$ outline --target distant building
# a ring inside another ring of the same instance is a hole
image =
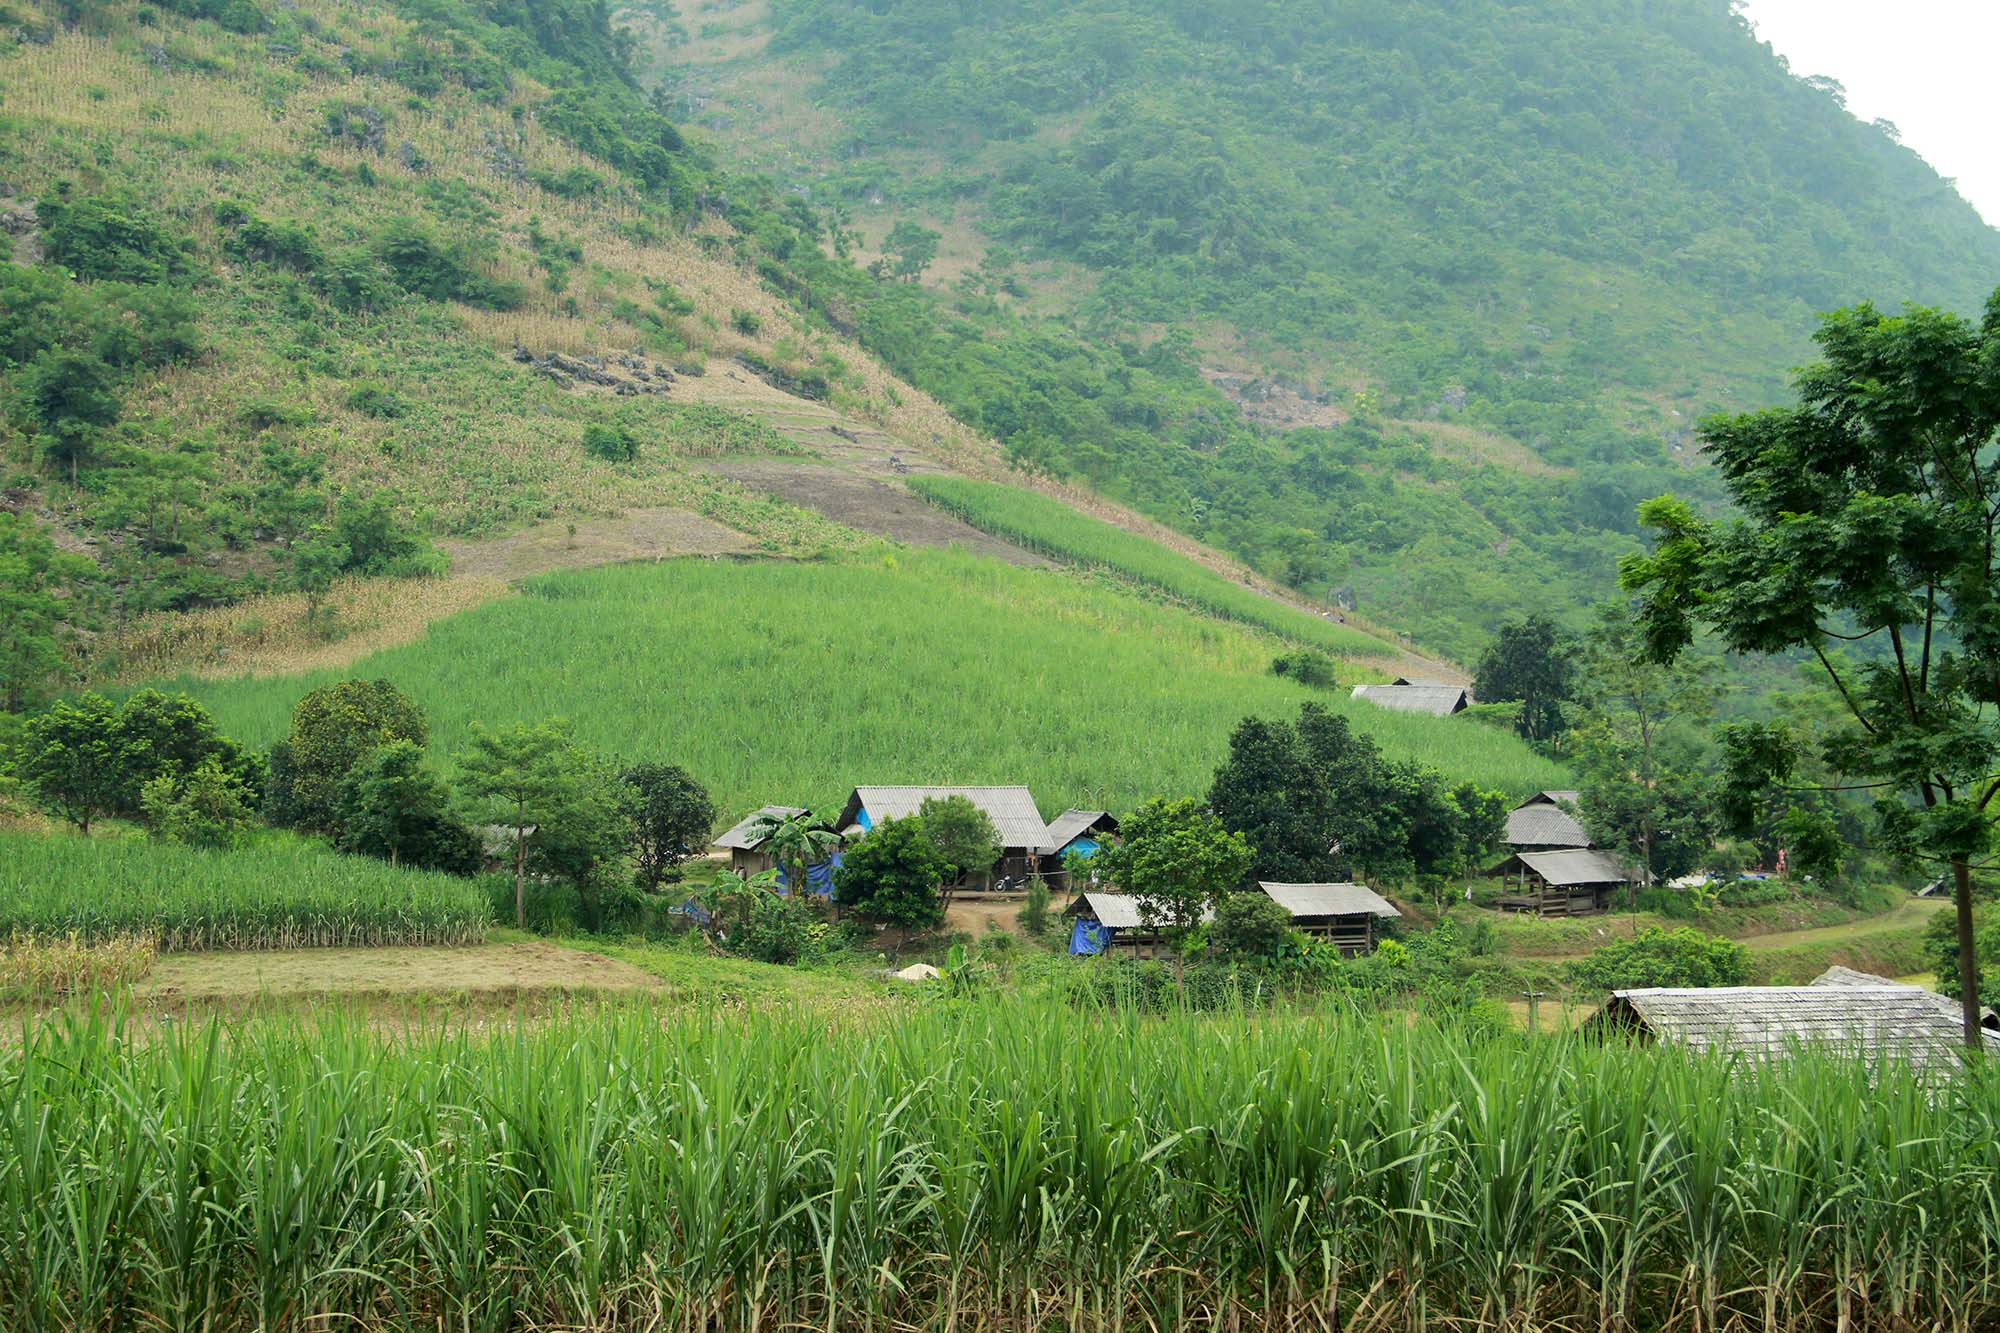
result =
[[[1576,816],[1562,807],[1576,805],[1581,797],[1578,791],[1542,791],[1513,809],[1507,816],[1503,841],[1512,853],[1539,852],[1591,848],[1594,844]]]
[[[1090,891],[1078,895],[1064,913],[1073,921],[1069,951],[1072,956],[1091,956],[1114,952],[1140,958],[1158,957],[1166,952],[1165,940],[1158,927],[1145,923],[1138,896]],[[1213,909],[1204,911],[1202,920],[1213,920]]]
[[[1466,688],[1429,680],[1401,677],[1386,685],[1365,685],[1354,687],[1352,697],[1394,710],[1440,716],[1449,716],[1464,710],[1471,702],[1471,695]]]
[[[1963,1034],[1959,1014],[1944,998],[1910,985],[1887,984],[1620,990],[1585,1024],[1585,1032],[1616,1034],[1756,1060],[1779,1060],[1802,1048],[1817,1047],[1877,1064],[1896,1060],[1932,1073],[1949,1073],[1961,1068]],[[1987,1033],[1988,1051],[2000,1054],[2000,1033]]]
[[[807,808],[767,805],[747,817],[713,841],[712,848],[729,853],[731,870],[744,874],[757,874],[775,867],[775,858],[769,853],[766,840],[755,837],[755,831],[766,818],[780,820],[811,815]]]
[[[1902,986],[1925,996],[1948,1011],[1953,1021],[1962,1025],[1961,1003],[1957,998],[1940,994],[1922,987],[1834,964],[1812,981],[1812,986],[1857,987]],[[1981,1024],[1991,1031],[2000,1032],[2000,1013],[1989,1007],[1981,1007]]]
[[[1497,871],[1506,880],[1496,905],[1507,911],[1532,912],[1539,916],[1558,917],[1594,914],[1603,911],[1636,881],[1633,873],[1609,853],[1595,849],[1581,848],[1539,852],[1520,852],[1509,858]]]
[[[1025,889],[1028,879],[1043,869],[1044,847],[1050,843],[1049,825],[1044,822],[1029,789],[1024,786],[861,786],[854,789],[835,827],[849,840],[862,837],[883,820],[908,818],[917,815],[925,800],[962,796],[988,815],[1003,846],[1001,856],[992,867],[970,873],[965,888],[974,892],[993,890],[1004,885],[1007,890]]]
[[[1372,952],[1376,944],[1377,920],[1400,918],[1400,910],[1366,886],[1350,883],[1298,884],[1259,882],[1259,889],[1286,909],[1296,930],[1332,941],[1344,957]]]

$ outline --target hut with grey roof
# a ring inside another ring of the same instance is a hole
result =
[[[1042,871],[1049,830],[1027,786],[858,786],[852,792],[836,826],[847,838],[863,837],[881,821],[917,816],[925,800],[962,796],[990,817],[1003,848],[994,866],[969,874],[966,888],[971,891],[1025,890],[1031,877]]]
[[[1379,920],[1401,918],[1400,910],[1367,886],[1351,883],[1300,884],[1260,882],[1258,888],[1290,913],[1294,929],[1332,942],[1346,958],[1374,951],[1376,943],[1376,927]]]
[[[1386,685],[1363,685],[1353,688],[1352,697],[1394,710],[1438,716],[1450,716],[1464,710],[1471,702],[1471,695],[1466,688],[1435,681],[1402,677]]]
[[[1503,840],[1512,853],[1557,851],[1592,847],[1593,843],[1577,817],[1564,807],[1574,807],[1580,799],[1580,793],[1572,790],[1539,792],[1513,809],[1507,816]]]
[[[1957,998],[1940,994],[1923,987],[1833,964],[1809,984],[1814,986],[1857,987],[1901,986],[1927,996],[1948,1011],[1954,1022],[1962,1024],[1961,1002]],[[1981,1024],[1990,1031],[2000,1032],[2000,1014],[1990,1007],[1981,1007]]]
[[[775,858],[768,850],[768,838],[757,836],[766,819],[782,820],[810,815],[809,808],[766,805],[749,815],[714,840],[711,848],[729,853],[730,869],[743,874],[757,874],[775,867]]]
[[[1078,894],[1064,912],[1073,922],[1069,952],[1074,956],[1091,956],[1115,953],[1138,958],[1156,958],[1167,952],[1164,938],[1158,926],[1147,922],[1138,896],[1094,891]],[[1213,921],[1213,909],[1204,909],[1202,921]]]
[[[1798,987],[1657,988],[1614,991],[1605,1006],[1585,1024],[1586,1033],[1614,1034],[1761,1061],[1785,1058],[1804,1048],[1818,1048],[1877,1064],[1900,1061],[1926,1072],[1948,1074],[1961,1068],[1963,1034],[1956,1008],[1942,997],[1915,987],[1892,983],[1887,985],[1818,985]],[[2000,1033],[1986,1036],[1988,1052],[2000,1052]]]
[[[1503,910],[1534,913],[1548,918],[1594,914],[1604,911],[1621,891],[1628,890],[1636,877],[1610,853],[1592,849],[1569,849],[1553,851],[1517,853],[1498,869],[1507,883],[1496,904]]]

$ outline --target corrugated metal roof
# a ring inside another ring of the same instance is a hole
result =
[[[1939,997],[1915,987],[1892,984],[1884,986],[1851,985],[1622,990],[1614,992],[1601,1019],[1633,1021],[1656,1039],[1699,1049],[1766,1059],[1779,1057],[1804,1044],[1821,1045],[1869,1060],[1902,1059],[1918,1066],[1958,1067],[1963,1032],[1955,1014],[1934,1002]],[[1988,1034],[1988,1048],[2000,1051],[2000,1035]]]
[[[868,811],[871,822],[915,816],[925,799],[964,796],[991,818],[1003,846],[1009,849],[1039,849],[1048,842],[1048,830],[1028,787],[1022,786],[857,786],[840,821],[842,828],[853,822],[860,809]]]
[[[1589,848],[1591,839],[1575,816],[1555,805],[1537,801],[1518,807],[1507,815],[1504,840],[1508,846],[1519,848],[1549,847],[1556,848]]]
[[[1961,1021],[1961,1001],[1954,997],[1941,994],[1922,987],[1834,964],[1809,984],[1814,986],[1837,987],[1901,986],[1929,997],[1949,1011],[1955,1021]],[[1989,1007],[1981,1007],[1982,1025],[1992,1028],[2000,1028],[2000,1013]]]
[[[1465,707],[1468,701],[1466,689],[1445,685],[1365,685],[1354,688],[1353,697],[1395,710],[1447,717]]]
[[[713,846],[725,850],[753,850],[762,845],[762,841],[752,841],[750,834],[754,824],[767,815],[781,820],[809,814],[810,810],[803,808],[767,805],[747,817],[714,840]]]
[[[1115,929],[1133,929],[1145,926],[1140,910],[1140,898],[1136,896],[1098,892],[1085,892],[1066,911],[1067,915],[1087,917]],[[1202,921],[1213,921],[1213,909],[1204,909]]]
[[[1294,918],[1369,914],[1382,917],[1401,917],[1401,912],[1385,899],[1366,886],[1350,883],[1296,884],[1260,882],[1259,887],[1288,911]]]
[[[1115,831],[1116,823],[1107,812],[1069,809],[1048,824],[1045,841],[1039,850],[1045,855],[1057,854],[1072,841],[1102,823]]]
[[[1518,854],[1519,860],[1552,886],[1559,887],[1606,884],[1622,884],[1631,882],[1633,875],[1613,857],[1602,851],[1582,849],[1547,852],[1523,852]]]

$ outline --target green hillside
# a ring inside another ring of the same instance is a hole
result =
[[[879,340],[891,362],[995,435],[1024,463],[1087,480],[1308,589],[1352,588],[1367,613],[1463,653],[1501,613],[1529,603],[1573,606],[1607,591],[1610,558],[1629,546],[1635,498],[1707,486],[1689,453],[1695,418],[1773,399],[1785,369],[1803,359],[1814,312],[1862,299],[1977,308],[2000,276],[2000,237],[1887,127],[1856,122],[1827,83],[1793,77],[1732,8],[1706,0],[1285,1],[1248,7],[1161,0],[1038,0],[972,9],[942,0],[762,0],[682,11],[636,3],[625,16],[662,90],[752,166],[811,185],[814,200],[852,216],[862,248],[894,269],[923,245],[888,240],[894,223],[933,228],[940,248],[926,276],[952,305],[924,341]]]
[[[1051,815],[1070,803],[1125,809],[1152,795],[1205,791],[1234,724],[1247,714],[1288,717],[1309,697],[1349,716],[1395,759],[1422,761],[1459,779],[1518,793],[1561,785],[1562,771],[1511,736],[1471,721],[1389,713],[1271,675],[1280,640],[1143,600],[1089,577],[1025,570],[953,552],[896,552],[814,565],[685,561],[553,575],[531,582],[528,594],[439,621],[422,641],[365,658],[341,673],[182,684],[211,706],[225,731],[261,747],[281,737],[293,703],[309,687],[343,675],[387,677],[419,701],[430,716],[433,749],[448,757],[465,746],[473,721],[492,726],[564,713],[587,743],[615,757],[679,762],[709,786],[726,811],[774,803],[835,803],[856,783],[1029,783]]]

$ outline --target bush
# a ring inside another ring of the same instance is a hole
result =
[[[185,242],[173,237],[149,210],[127,196],[98,196],[74,200],[44,199],[37,204],[37,215],[43,234],[47,259],[87,279],[154,284],[183,273]]]
[[[525,296],[517,284],[492,279],[478,271],[472,244],[463,239],[448,240],[438,237],[416,221],[405,219],[390,223],[374,240],[370,248],[398,286],[411,293],[435,300],[457,300],[473,306],[502,311],[518,308]]]
[[[947,866],[924,832],[921,819],[884,819],[844,855],[843,863],[834,873],[836,902],[869,920],[909,927],[934,927],[942,921],[943,912],[938,887]]]
[[[351,390],[346,397],[346,404],[350,409],[372,418],[388,420],[399,419],[408,415],[410,408],[408,400],[391,390],[375,385],[360,385]]]
[[[254,823],[255,801],[247,785],[226,770],[212,754],[184,777],[163,774],[146,783],[141,792],[141,805],[156,837],[193,846],[228,849],[238,845]]]
[[[582,443],[584,450],[593,456],[613,462],[628,462],[638,457],[638,442],[629,430],[620,425],[608,425],[600,423],[589,423],[583,428]]]
[[[1210,946],[1224,956],[1248,959],[1274,958],[1291,937],[1290,915],[1283,906],[1263,892],[1253,890],[1229,894],[1219,906],[1209,934]]]
[[[1606,944],[1570,966],[1569,975],[1577,985],[1603,990],[1654,987],[1716,987],[1745,985],[1748,980],[1748,953],[1742,944],[1686,927],[1668,930],[1652,926],[1631,939]]]
[[[1337,664],[1330,654],[1315,649],[1304,649],[1273,659],[1272,670],[1274,674],[1292,679],[1303,685],[1318,689],[1331,690],[1337,687]]]

